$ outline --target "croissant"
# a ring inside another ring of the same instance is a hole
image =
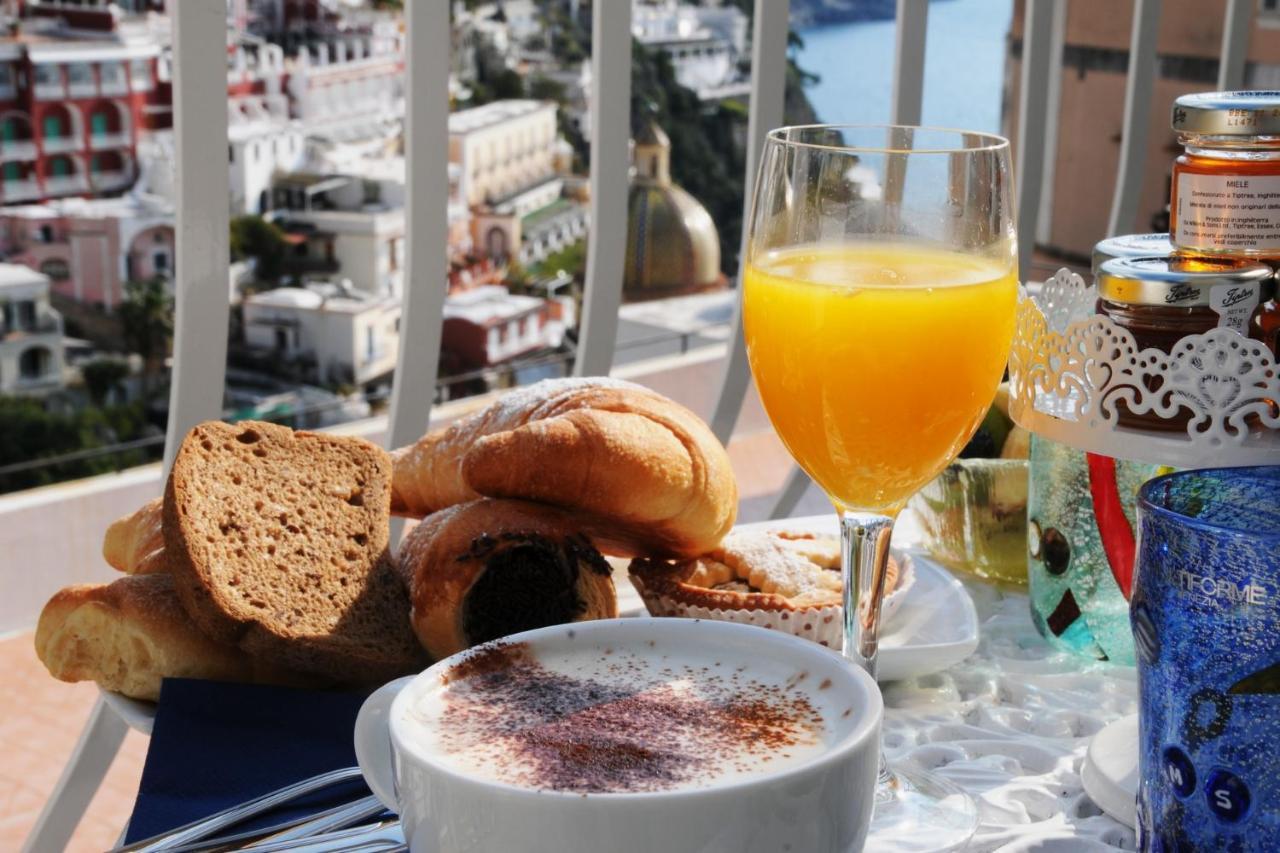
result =
[[[485,409],[446,428],[429,433],[413,445],[393,452],[392,512],[416,518],[479,496],[522,499],[551,504],[573,511],[583,529],[603,551],[620,556],[692,557],[714,548],[734,524],[738,491],[726,451],[705,424],[689,410],[646,388],[616,379],[549,379],[505,395]]]
[[[552,507],[520,501],[483,499],[441,510],[417,525],[402,542],[398,557],[399,571],[410,593],[413,629],[432,658],[441,659],[481,642],[548,625],[617,616],[616,593],[609,564],[581,533],[570,514]]]
[[[103,544],[103,555],[107,563],[117,570],[130,574],[145,574],[165,572],[167,568],[164,559],[163,515],[162,498],[155,498],[134,512],[111,523],[106,532]]]
[[[93,680],[103,688],[138,699],[157,700],[162,678],[177,677],[304,686],[319,683],[318,679],[297,675],[254,659],[237,648],[208,638],[195,627],[179,602],[172,577],[165,573],[122,577],[109,584],[83,584],[62,589],[51,598],[40,615],[35,636],[36,654],[54,677],[69,682]]]

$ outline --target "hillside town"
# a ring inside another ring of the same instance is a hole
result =
[[[3,0],[0,50],[0,429],[10,449],[0,453],[0,492],[118,468],[156,458],[166,417],[174,277],[182,271],[174,240],[173,97],[169,0]],[[405,31],[402,3],[371,0],[227,0],[227,161],[232,263],[226,298],[232,321],[223,414],[313,428],[367,416],[386,405],[396,359],[405,276]],[[590,4],[570,0],[454,2],[449,131],[449,261],[437,284],[446,290],[440,392],[442,400],[566,372],[572,365],[589,229]],[[677,90],[686,100],[656,105],[639,90],[633,102],[633,149],[625,301],[644,303],[722,292],[711,313],[724,325],[730,317],[726,275],[735,262],[741,187],[701,201],[673,178],[673,146],[662,121],[716,121],[730,152],[722,167],[740,175],[749,79],[749,16],[733,2],[688,5],[679,0],[632,0],[635,48],[662,86],[655,99]],[[650,304],[622,334],[651,347],[663,313]]]

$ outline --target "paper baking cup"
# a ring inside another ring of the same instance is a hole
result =
[[[836,650],[841,649],[843,608],[839,605],[792,610],[728,609],[713,608],[685,603],[672,597],[649,590],[642,581],[631,575],[630,579],[643,600],[650,616],[692,618],[734,622],[782,631]],[[881,620],[882,632],[899,608],[915,578],[914,566],[908,554],[894,553],[901,572],[899,583],[882,604]]]

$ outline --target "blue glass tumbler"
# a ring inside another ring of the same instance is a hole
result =
[[[1140,490],[1137,572],[1130,606],[1140,684],[1140,784],[1137,813],[1140,848],[1149,851],[1274,851],[1280,848],[1280,466],[1182,471],[1151,480]]]

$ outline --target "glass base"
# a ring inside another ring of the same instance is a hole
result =
[[[879,784],[869,833],[864,849],[868,853],[929,853],[964,849],[976,831],[978,824],[978,812],[976,802],[960,788],[940,777],[909,768],[892,767],[890,782]]]

